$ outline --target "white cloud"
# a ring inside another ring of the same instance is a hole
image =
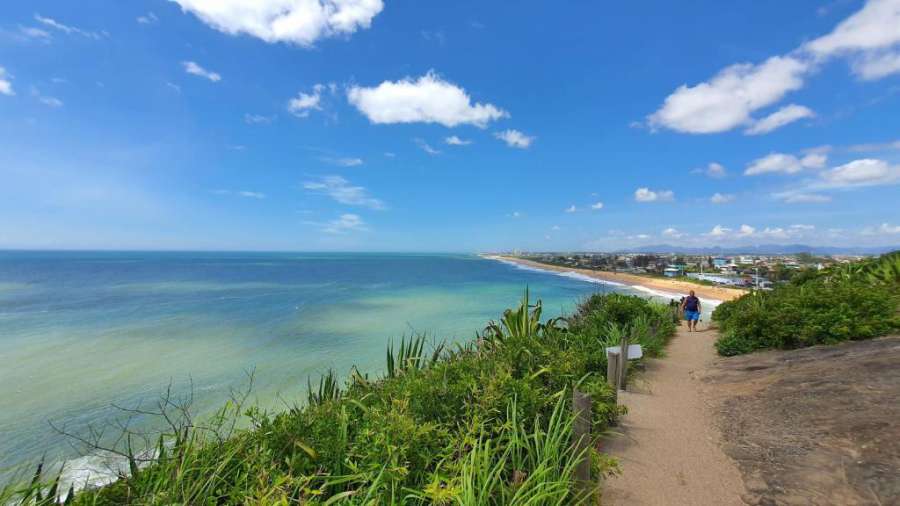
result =
[[[244,122],[248,124],[269,124],[274,120],[274,116],[267,116],[256,114],[246,113],[244,116]]]
[[[56,108],[62,107],[65,104],[61,100],[55,97],[45,96],[38,96],[38,100],[45,105],[49,107]]]
[[[42,42],[47,43],[52,39],[52,35],[48,31],[35,27],[26,27],[20,26],[20,33],[25,37],[29,39],[34,39]]]
[[[788,228],[800,231],[810,231],[815,230],[815,226],[814,225],[804,224],[793,224]]]
[[[858,58],[853,62],[852,66],[854,73],[864,80],[876,80],[892,74],[900,72],[900,51],[891,51],[865,55]]]
[[[879,143],[856,144],[848,147],[847,150],[853,152],[870,152],[877,151],[900,150],[900,140],[891,142]]]
[[[893,166],[882,160],[874,159],[859,159],[828,170],[820,174],[825,183],[820,187],[827,188],[840,188],[869,186],[895,183],[900,182],[900,166]]]
[[[322,93],[327,87],[322,84],[315,84],[311,93],[298,92],[297,96],[289,100],[287,110],[295,116],[302,118],[308,117],[309,113],[314,110],[322,111],[321,101],[322,97]]]
[[[825,154],[817,152],[811,152],[800,159],[801,165],[806,168],[815,169],[819,169],[824,168],[827,163],[827,157]]]
[[[359,166],[364,164],[364,162],[361,158],[347,157],[334,158],[330,157],[324,157],[320,159],[327,163],[343,167],[352,167]]]
[[[11,96],[15,95],[15,92],[12,87],[11,78],[3,67],[0,67],[0,94]]]
[[[384,152],[384,156],[390,158],[395,158],[396,156],[396,154],[392,152]]]
[[[672,227],[669,227],[662,231],[662,235],[665,237],[677,239],[683,237],[685,234]]]
[[[705,171],[706,175],[713,178],[722,178],[727,175],[727,171],[724,166],[720,164],[715,162],[710,162]]]
[[[158,21],[158,17],[152,12],[148,12],[147,14],[136,17],[136,21],[140,24],[154,24]]]
[[[735,196],[731,194],[723,194],[718,192],[710,197],[710,202],[714,204],[722,204],[730,202],[734,200]]]
[[[674,192],[667,190],[658,190],[654,191],[644,187],[637,189],[634,193],[634,197],[637,202],[657,202],[670,201],[674,200]]]
[[[411,123],[437,123],[447,127],[453,127],[463,124],[470,124],[484,129],[489,122],[508,116],[508,113],[490,104],[472,103],[470,96],[460,87],[443,79],[431,71],[415,80],[409,77],[398,81],[385,81],[375,87],[351,86],[347,92],[348,101],[373,123],[378,124]]]
[[[213,82],[217,82],[221,80],[221,75],[215,72],[208,71],[194,61],[183,61],[182,64],[185,70],[189,74],[205,78]]]
[[[793,192],[782,192],[773,194],[773,197],[789,204],[820,203],[826,203],[832,201],[831,196],[813,193]]]
[[[864,7],[843,21],[829,34],[810,41],[804,45],[804,49],[820,57],[826,57],[847,52],[875,50],[891,46],[900,42],[900,4],[895,0],[869,0]]]
[[[522,214],[518,211],[513,211],[509,216],[513,218],[518,218],[522,216]]]
[[[35,14],[34,19],[40,23],[44,24],[44,25],[67,34],[75,34],[97,40],[106,35],[105,32],[96,32],[83,30],[77,27],[64,24],[52,18],[44,17],[39,14]]]
[[[574,204],[564,210],[567,213],[575,213],[577,210],[576,206]]]
[[[867,227],[862,230],[862,234],[867,235],[896,235],[900,234],[900,225],[894,225],[886,223],[882,223],[880,226],[874,227]]]
[[[415,138],[414,141],[421,149],[430,155],[437,155],[441,154],[441,151],[434,148],[427,143],[427,142],[420,138]]]
[[[181,87],[178,85],[168,81],[164,84],[169,88],[175,92],[180,94],[181,92]]]
[[[557,226],[559,225],[555,225],[551,227],[551,230],[556,231],[562,230],[561,229],[561,227]]]
[[[508,129],[503,131],[494,133],[494,136],[499,139],[504,141],[508,146],[523,149],[525,149],[529,147],[536,138],[533,136],[529,136],[517,130],[512,129]]]
[[[661,108],[648,117],[648,124],[653,128],[666,128],[680,132],[700,134],[723,132],[751,122],[751,113],[776,102],[786,94],[803,87],[803,76],[810,69],[808,64],[792,57],[775,56],[758,65],[745,63],[732,65],[722,70],[709,81],[692,86],[682,85],[666,98]]]
[[[367,231],[368,229],[365,223],[359,215],[348,213],[340,215],[337,219],[327,222],[322,228],[323,231],[330,234],[343,234],[356,231]]]
[[[604,205],[604,203],[602,202],[597,202],[591,205],[591,209],[598,210],[603,209]]]
[[[246,191],[238,191],[237,194],[242,197],[258,199],[262,199],[267,198],[265,194],[260,192]]]
[[[731,232],[731,229],[720,225],[715,225],[707,235],[718,238],[719,237],[723,237],[727,235]]]
[[[444,138],[444,142],[449,145],[462,146],[471,144],[473,141],[462,139],[455,135]]]
[[[896,0],[869,0],[862,8],[839,24],[831,33],[808,42],[786,56],[774,56],[759,64],[740,63],[726,67],[708,81],[692,86],[682,85],[666,98],[662,106],[647,118],[650,128],[664,128],[687,133],[711,133],[727,131],[742,125],[750,125],[746,133],[763,133],[797,119],[806,112],[796,109],[783,109],[755,123],[751,116],[754,112],[779,101],[788,93],[802,88],[805,76],[817,68],[818,64],[834,56],[846,56],[850,58],[853,71],[863,79],[877,79],[900,71],[900,2]]]
[[[745,133],[749,135],[756,135],[768,133],[783,126],[800,119],[814,117],[815,113],[810,109],[804,106],[794,104],[790,104],[753,123],[750,127],[745,130]]]
[[[757,231],[754,227],[744,224],[742,224],[739,228],[736,234],[739,238],[749,237],[753,235]]]
[[[321,38],[352,34],[359,29],[369,28],[374,17],[380,13],[384,6],[382,0],[172,0],[180,5],[183,11],[193,13],[206,24],[229,35],[248,34],[269,43],[286,42],[308,47]]]
[[[329,196],[336,201],[343,204],[356,206],[367,207],[372,209],[381,210],[386,208],[385,204],[380,200],[371,196],[365,188],[360,186],[354,186],[347,180],[340,176],[335,175],[324,177],[317,181],[308,181],[302,184],[304,188],[313,192]]]

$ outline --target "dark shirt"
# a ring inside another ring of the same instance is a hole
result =
[[[699,303],[700,303],[699,299],[695,296],[689,296],[685,298],[685,303],[684,307],[686,311],[698,311]]]

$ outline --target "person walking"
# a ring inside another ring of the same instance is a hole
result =
[[[695,292],[691,290],[688,296],[683,299],[681,306],[681,308],[684,314],[684,317],[687,322],[689,331],[693,332],[697,332],[697,322],[699,321],[701,310],[701,303],[699,298],[695,296]]]

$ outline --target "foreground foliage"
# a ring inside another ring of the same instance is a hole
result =
[[[621,412],[605,379],[605,346],[615,343],[626,332],[654,355],[675,330],[669,309],[635,297],[617,295],[593,296],[582,304],[574,318],[541,321],[541,303],[531,304],[527,294],[518,309],[506,311],[498,323],[491,322],[475,342],[449,349],[439,344],[427,350],[424,336],[388,347],[386,375],[374,381],[354,370],[343,385],[332,372],[322,377],[318,385],[309,384],[308,403],[274,415],[231,402],[206,426],[191,425],[189,416],[160,435],[151,459],[142,465],[128,449],[129,471],[114,483],[101,488],[85,490],[67,498],[72,504],[350,504],[565,505],[587,503],[593,490],[574,488],[573,469],[583,456],[572,442],[571,394],[575,386],[593,398],[593,437],[598,437]],[[615,470],[614,462],[596,452],[592,443],[589,453],[595,478]],[[240,416],[250,419],[251,429],[235,430],[235,419]],[[56,489],[50,494],[45,483],[42,497],[56,497]]]
[[[753,292],[718,306],[711,317],[720,325],[721,336],[716,344],[719,354],[729,356],[769,348],[789,349],[822,344],[830,344],[853,339],[864,339],[884,335],[900,329],[900,319],[897,312],[900,301],[900,252],[895,252],[878,258],[836,267],[820,272],[811,271],[796,277],[790,284],[778,286],[773,291]]]

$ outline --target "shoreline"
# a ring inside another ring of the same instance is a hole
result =
[[[499,255],[483,255],[484,258],[549,272],[576,274],[604,282],[648,290],[654,292],[658,291],[665,296],[676,296],[686,295],[690,290],[694,290],[698,297],[713,302],[722,302],[732,300],[749,292],[743,290],[725,287],[701,285],[689,282],[670,279],[651,278],[627,273],[621,273],[555,266],[521,258]]]

